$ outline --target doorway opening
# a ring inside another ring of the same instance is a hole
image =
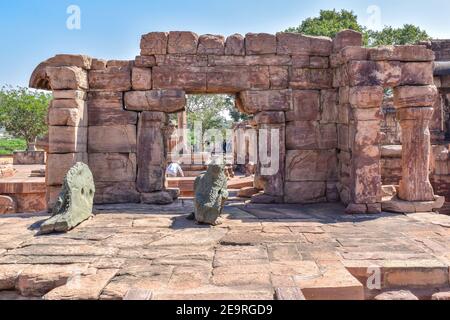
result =
[[[252,128],[252,117],[239,111],[236,106],[236,96],[232,94],[192,94],[187,96],[186,111],[170,115],[170,127],[172,132],[168,144],[167,153],[168,169],[166,173],[166,180],[169,188],[179,188],[182,197],[190,198],[194,196],[194,183],[196,178],[207,170],[209,162],[214,158],[220,158],[224,160],[225,166],[225,173],[228,179],[230,198],[238,197],[240,190],[244,188],[253,188],[256,165],[252,163],[247,154],[245,163],[237,161],[240,140],[236,136],[244,130]]]

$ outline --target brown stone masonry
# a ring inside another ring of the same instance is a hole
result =
[[[349,213],[381,212],[381,109],[385,88],[395,88],[395,102],[403,132],[402,182],[399,195],[404,201],[433,200],[434,193],[428,178],[430,151],[429,123],[436,94],[433,82],[433,52],[422,46],[385,47],[370,49],[362,47],[362,35],[346,29],[333,38],[311,37],[293,33],[232,35],[227,38],[219,35],[197,35],[191,32],[153,32],[142,36],[140,54],[134,61],[106,61],[79,55],[59,55],[40,64],[31,76],[30,87],[54,91],[54,98],[49,113],[50,141],[47,177],[49,204],[53,204],[56,189],[62,181],[66,169],[77,161],[87,162],[93,171],[97,187],[96,203],[138,202],[143,199],[147,202],[168,203],[164,173],[167,156],[167,114],[185,111],[186,94],[201,93],[218,93],[235,94],[239,110],[254,116],[257,129],[277,129],[279,133],[279,149],[280,167],[276,175],[261,176],[262,163],[258,163],[255,184],[265,192],[252,198],[254,202],[286,203],[342,202],[349,205]]]

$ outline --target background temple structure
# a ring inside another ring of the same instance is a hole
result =
[[[31,77],[30,86],[37,89],[52,90],[54,99],[49,110],[49,149],[46,180],[49,206],[54,202],[66,172],[75,162],[86,162],[93,172],[97,191],[95,202],[99,204],[136,202],[159,203],[168,197],[164,172],[168,155],[167,134],[169,126],[168,115],[185,111],[186,94],[211,93],[235,94],[239,111],[254,116],[255,128],[280,129],[280,171],[271,177],[256,173],[255,185],[264,192],[255,196],[252,201],[262,203],[304,203],[341,202],[347,205],[349,213],[377,213],[382,212],[383,184],[398,185],[389,199],[396,194],[400,203],[422,204],[427,202],[434,209],[437,195],[450,196],[449,148],[445,141],[449,129],[447,116],[450,82],[449,75],[433,78],[435,50],[439,59],[450,60],[447,43],[431,43],[423,45],[370,48],[363,47],[361,34],[346,29],[333,38],[311,37],[293,33],[233,35],[227,38],[215,35],[198,36],[191,32],[152,32],[141,37],[141,54],[132,61],[106,61],[81,55],[58,55],[40,64]]]

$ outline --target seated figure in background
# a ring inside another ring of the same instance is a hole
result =
[[[179,163],[177,162],[174,162],[170,163],[166,170],[166,176],[168,177],[175,178],[179,175],[182,177],[184,177],[184,173]]]

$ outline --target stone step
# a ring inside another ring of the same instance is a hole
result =
[[[308,279],[300,279],[296,280],[306,300],[364,300],[364,287],[340,262],[336,261],[318,262],[321,271],[321,275],[317,277]]]
[[[359,260],[344,260],[343,263],[351,274],[367,287],[367,282],[374,283],[376,276],[379,280],[379,286],[378,290],[386,290],[402,288],[408,288],[427,289],[444,288],[449,286],[449,265],[438,260],[433,260],[389,260],[381,261]]]

